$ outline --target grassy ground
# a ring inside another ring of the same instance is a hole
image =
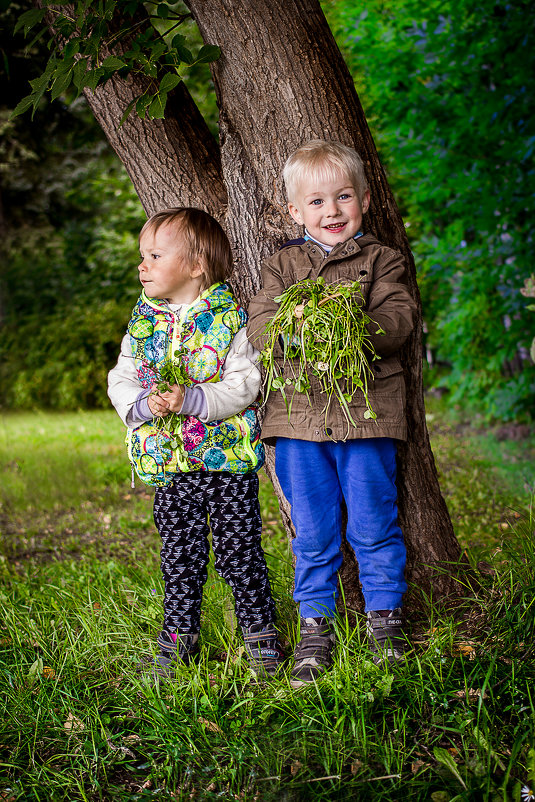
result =
[[[133,671],[138,658],[149,651],[161,621],[162,584],[159,575],[158,541],[152,522],[152,494],[139,486],[132,490],[123,452],[121,427],[113,413],[5,415],[0,427],[1,508],[0,595],[0,800],[350,800],[524,800],[535,785],[535,713],[533,656],[535,569],[534,523],[530,507],[534,480],[534,440],[498,442],[492,433],[478,431],[431,402],[429,424],[443,488],[458,536],[473,562],[484,560],[481,591],[465,601],[469,631],[430,606],[427,625],[408,664],[392,673],[372,666],[362,642],[362,632],[339,621],[339,645],[334,670],[317,686],[294,692],[284,676],[268,685],[256,682],[242,657],[229,591],[211,568],[203,606],[202,658],[198,666],[182,669],[175,683],[158,686]],[[265,544],[284,637],[290,649],[295,640],[295,613],[291,600],[291,559],[269,483],[263,479],[261,500],[265,525]]]

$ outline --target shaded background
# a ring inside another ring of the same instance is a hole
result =
[[[400,0],[394,4],[371,0],[361,12],[352,0],[325,0],[322,5],[356,82],[356,86],[405,223],[417,265],[426,329],[426,386],[490,421],[532,421],[535,367],[529,351],[535,334],[535,315],[520,291],[532,273],[535,123],[530,113],[535,79],[535,26],[528,2],[439,2]],[[17,19],[30,3],[4,3],[0,18],[2,99],[0,105],[0,229],[4,246],[0,266],[0,403],[4,408],[29,409],[39,406],[65,410],[108,406],[106,380],[137,293],[137,234],[145,216],[128,178],[82,99],[43,100],[32,121],[29,111],[11,122],[9,113],[29,91],[28,81],[41,74],[49,54],[43,39],[30,43],[12,30]],[[189,89],[216,133],[217,114],[208,65],[196,65],[185,78]],[[186,23],[188,37],[199,37],[192,23]]]

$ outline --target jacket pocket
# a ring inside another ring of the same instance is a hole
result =
[[[376,423],[400,423],[404,420],[405,412],[405,384],[401,365],[396,361],[386,361],[382,364],[378,361],[373,363],[372,370],[374,378],[368,383],[368,395],[371,408],[377,417]]]

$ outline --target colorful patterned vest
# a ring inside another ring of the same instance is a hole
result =
[[[227,284],[213,284],[186,312],[182,323],[164,301],[148,298],[143,291],[135,306],[128,327],[134,360],[141,386],[147,389],[159,381],[158,366],[178,352],[182,352],[185,370],[191,384],[220,381],[223,365],[234,337],[246,324],[247,316],[232,295]],[[257,405],[253,404],[245,410],[227,419],[203,423],[194,416],[174,415],[172,431],[165,430],[165,419],[155,419],[127,432],[128,453],[132,465],[141,480],[149,485],[162,486],[169,484],[177,473],[196,471],[229,471],[235,473],[246,473],[259,470],[265,460],[257,416]]]

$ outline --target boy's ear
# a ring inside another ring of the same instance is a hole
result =
[[[367,212],[369,208],[370,202],[370,193],[369,189],[367,189],[364,194],[362,199],[362,203],[361,205],[363,214]]]
[[[288,205],[288,210],[293,219],[300,225],[304,225],[303,219],[301,214],[298,208],[293,203],[289,202]]]

